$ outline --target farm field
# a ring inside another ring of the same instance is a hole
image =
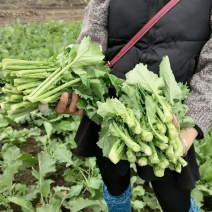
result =
[[[75,212],[107,212],[106,206],[101,193],[102,181],[94,158],[85,159],[76,157],[74,151],[76,145],[74,141],[75,134],[80,121],[79,117],[64,115],[58,115],[53,111],[45,116],[37,110],[28,115],[22,117],[14,120],[8,118],[5,114],[4,110],[0,107],[0,211],[5,212],[64,212],[68,211]],[[12,58],[30,60],[45,60],[62,52],[67,45],[75,43],[80,30],[86,1],[68,0],[47,0],[43,1],[39,0],[35,1],[29,0],[0,0],[0,62],[5,58]],[[198,161],[200,168],[201,179],[198,183],[192,194],[201,208],[201,212],[212,212],[212,131],[204,140],[195,142],[195,147]],[[150,185],[137,177],[135,173],[135,166],[132,165],[132,176],[131,180],[133,188],[132,202],[133,212],[159,212],[160,208],[155,198]],[[2,88],[5,83],[3,72],[0,64],[0,87]],[[0,88],[0,102],[4,102],[4,95]]]
[[[13,24],[19,22],[23,24],[35,22],[46,22],[52,20],[64,20],[65,22],[78,21],[82,20],[84,13],[84,9],[86,5],[86,1],[80,0],[81,1],[73,0],[58,0],[60,1],[52,0],[45,0],[43,1],[39,0],[35,1],[29,0],[24,1],[18,0],[0,0],[0,24],[2,25],[9,24]]]

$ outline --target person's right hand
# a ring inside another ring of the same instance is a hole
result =
[[[55,109],[56,112],[62,114],[73,114],[83,116],[84,114],[84,110],[82,109],[78,109],[76,105],[77,105],[79,98],[79,97],[74,91],[72,94],[71,101],[69,105],[68,104],[69,98],[69,94],[66,92],[62,94],[58,103],[57,104],[57,105]]]

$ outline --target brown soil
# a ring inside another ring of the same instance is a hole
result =
[[[35,23],[46,22],[52,20],[63,20],[66,22],[77,21],[81,21],[84,15],[84,11],[86,4],[79,2],[84,2],[86,1],[74,0],[47,0],[43,1],[39,0],[34,1],[32,0],[0,0],[0,25],[13,24],[18,22],[24,24],[35,22]]]

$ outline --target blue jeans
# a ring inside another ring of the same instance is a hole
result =
[[[191,204],[189,212],[199,212],[199,209],[194,199],[192,197],[191,200]]]
[[[105,201],[106,201],[108,207],[108,211],[111,212],[131,212],[131,208],[130,199],[132,190],[130,184],[127,189],[120,195],[116,196],[111,195],[108,191],[106,186],[103,183],[103,188],[102,188]],[[190,200],[191,203],[190,208],[188,212],[199,212],[199,209],[194,199],[192,197]]]

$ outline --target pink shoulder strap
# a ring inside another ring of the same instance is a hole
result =
[[[112,60],[107,62],[106,66],[110,67],[114,65],[131,47],[141,38],[159,21],[167,12],[177,4],[180,0],[171,0],[160,10],[144,25],[136,34],[116,55]]]

